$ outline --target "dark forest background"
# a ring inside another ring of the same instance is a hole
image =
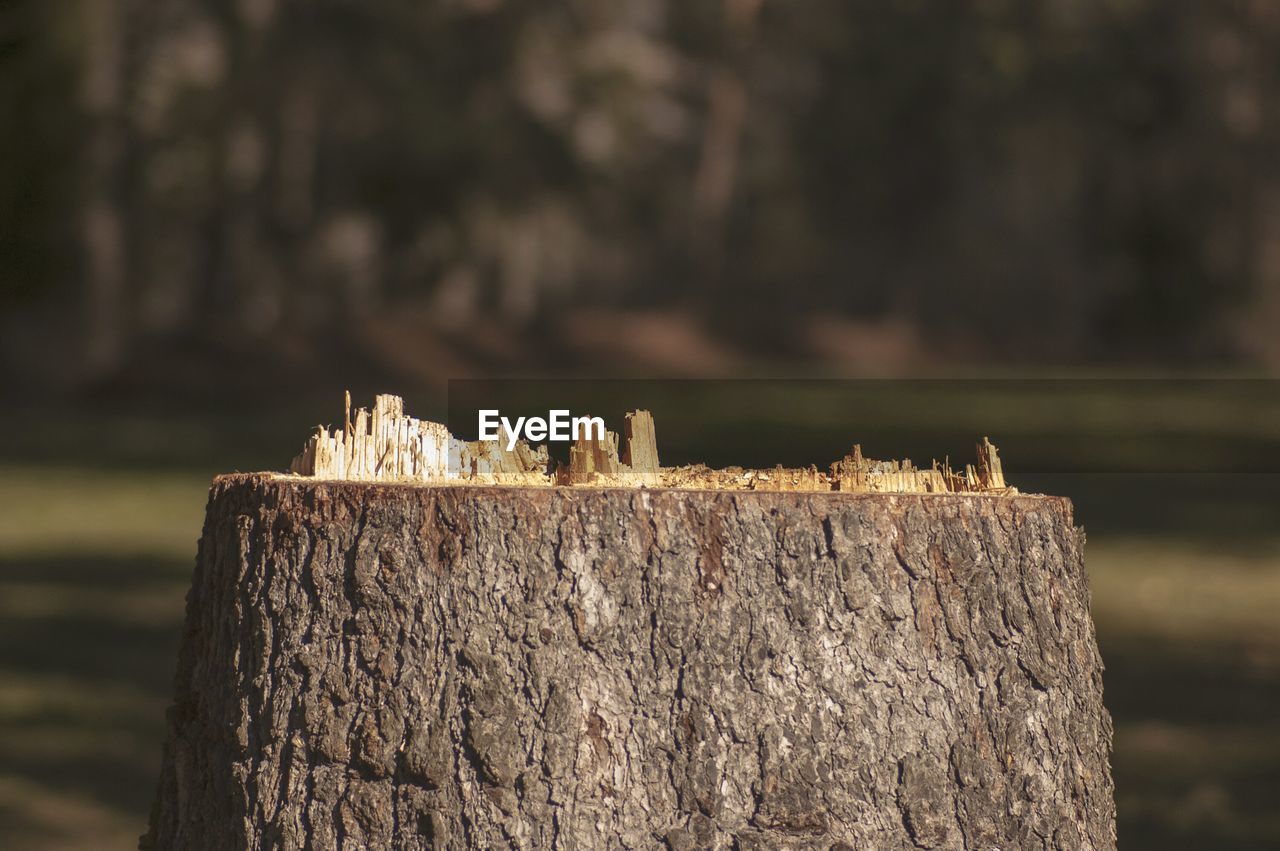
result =
[[[76,3],[4,0],[0,8],[0,278],[6,374],[42,389],[121,379],[157,382],[157,355],[214,368],[231,353],[286,369],[335,352],[424,377],[584,365],[715,375],[758,362],[820,363],[867,373],[899,372],[939,364],[1145,364],[1280,367],[1280,176],[1280,7],[1266,1],[1062,0],[1034,4],[735,0],[532,3],[519,0],[97,0]]]
[[[283,469],[315,424],[341,422],[342,390],[366,406],[376,392],[399,392],[414,415],[444,419],[446,379],[505,377],[894,377],[887,381],[671,383],[682,399],[656,426],[664,460],[825,465],[860,441],[870,457],[969,457],[974,440],[990,434],[1015,486],[1070,496],[1088,536],[1087,560],[1114,735],[1120,848],[1280,848],[1280,473],[1280,4],[1269,0],[893,0],[538,2],[526,0],[0,0],[0,776],[0,848],[133,849],[152,800],[183,612],[210,476],[234,470]],[[610,422],[638,402],[621,382]]]

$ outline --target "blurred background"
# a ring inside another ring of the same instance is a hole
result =
[[[1115,733],[1121,848],[1270,848],[1280,836],[1280,411],[1273,377],[1280,366],[1280,9],[1266,0],[985,0],[963,3],[737,0],[531,3],[518,0],[0,0],[0,658],[0,847],[128,849],[143,830],[156,775],[176,648],[209,476],[234,469],[283,469],[315,423],[339,420],[342,389],[367,405],[376,390],[402,393],[417,414],[444,417],[447,379],[519,375],[668,377],[1014,376],[1043,383],[881,384],[874,408],[807,391],[772,401],[806,440],[792,449],[824,465],[829,441],[861,442],[873,457],[923,447],[941,393],[972,435],[991,434],[1014,484],[1071,495],[1090,536],[1088,559]],[[751,434],[729,441],[710,408],[702,430],[683,431],[676,448],[691,459],[750,462]],[[1064,433],[1087,433],[1108,457],[1062,460]],[[1216,380],[1138,386],[1114,376],[1216,376]]]

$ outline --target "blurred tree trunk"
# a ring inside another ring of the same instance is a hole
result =
[[[694,207],[700,220],[694,232],[698,240],[699,275],[710,292],[709,306],[719,307],[722,303],[725,252],[727,248],[727,219],[738,177],[740,152],[747,119],[748,95],[746,80],[748,62],[762,0],[724,0],[723,12],[726,49],[724,57],[711,68],[707,93],[707,113],[698,167],[694,182]]]
[[[1254,255],[1251,270],[1252,298],[1248,308],[1237,321],[1243,346],[1249,355],[1273,370],[1280,370],[1280,339],[1277,339],[1276,329],[1280,323],[1280,191],[1275,180],[1261,180],[1251,172],[1250,177],[1255,187],[1252,213]]]
[[[199,307],[203,323],[217,330],[241,331],[237,321],[243,295],[236,266],[238,238],[247,224],[243,219],[249,212],[239,202],[243,194],[235,165],[236,134],[254,131],[244,125],[247,107],[256,97],[255,87],[273,84],[271,80],[253,79],[251,33],[244,11],[259,4],[244,4],[230,0],[218,0],[209,5],[225,44],[227,71],[221,87],[217,126],[210,142],[210,183],[202,227],[203,257],[195,302]]]
[[[108,373],[120,365],[125,339],[126,238],[122,194],[126,118],[123,107],[126,0],[90,0],[81,4],[84,20],[86,45],[82,97],[89,125],[81,227],[82,233],[86,321],[85,371],[92,377]]]
[[[1082,560],[1083,534],[1073,526],[1070,503],[1060,498],[533,488],[398,487],[288,480],[259,475],[222,477],[214,484],[191,593],[163,769],[146,848],[651,848],[760,848],[1112,849],[1116,843],[1109,759],[1111,736]]]

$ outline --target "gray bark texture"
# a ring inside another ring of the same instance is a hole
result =
[[[398,486],[237,475],[215,481],[193,581],[158,794],[144,848],[673,849],[1114,849],[1111,738],[1081,550],[1069,500],[1056,497]]]

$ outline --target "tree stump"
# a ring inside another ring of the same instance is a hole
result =
[[[321,481],[257,474],[220,477],[212,489],[187,616],[158,794],[144,848],[982,849],[1109,849],[1115,846],[1113,790],[1108,761],[1111,741],[1078,530],[1067,499],[1045,496],[398,485]]]

